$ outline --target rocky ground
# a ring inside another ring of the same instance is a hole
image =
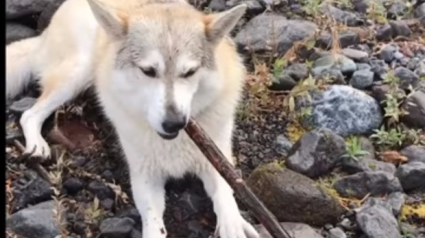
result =
[[[425,2],[401,0],[350,0],[327,2],[320,0],[292,0],[284,1],[248,0],[249,11],[232,35],[245,59],[250,72],[247,82],[244,101],[238,110],[234,149],[237,165],[250,187],[295,238],[414,238],[425,237]],[[7,104],[6,139],[6,210],[8,236],[29,238],[80,237],[132,238],[141,237],[140,217],[133,203],[126,169],[113,131],[100,112],[90,92],[60,109],[46,121],[43,132],[54,152],[53,160],[40,162],[20,156],[24,142],[18,122],[20,115],[33,104],[38,92],[35,86]],[[189,177],[185,180],[171,181],[167,184],[167,205],[165,219],[169,237],[184,238],[211,237],[215,226],[215,214],[199,180]],[[37,35],[46,27],[52,15],[63,0],[7,0],[6,5],[6,43]],[[237,0],[212,0],[204,2],[193,2],[198,8],[209,12],[225,10],[241,2]],[[241,203],[242,212],[266,238],[268,233]]]

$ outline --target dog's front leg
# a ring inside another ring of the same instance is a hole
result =
[[[235,199],[233,196],[233,190],[215,169],[211,167],[211,168],[199,174],[199,176],[203,182],[206,191],[212,200],[217,219],[217,228],[221,238],[259,238],[257,231],[241,216]]]
[[[164,224],[163,219],[163,215],[165,208],[165,187],[164,189],[165,180],[159,176],[149,176],[144,173],[131,173],[131,183],[134,201],[142,219],[142,226],[143,224],[142,232],[144,238],[165,238],[167,234]]]

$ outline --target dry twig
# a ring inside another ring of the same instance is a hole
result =
[[[234,169],[231,163],[227,160],[223,154],[207,134],[192,118],[185,129],[185,131],[206,157],[233,189],[238,197],[244,202],[274,238],[289,238],[291,237],[287,231],[281,226],[275,217],[254,194],[249,188],[239,174]]]

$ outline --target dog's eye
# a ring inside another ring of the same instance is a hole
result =
[[[156,77],[156,72],[154,68],[150,67],[148,68],[140,68],[144,74],[150,77]]]
[[[184,72],[181,76],[182,78],[186,78],[190,77],[194,75],[196,71],[196,69],[191,69],[185,73]]]

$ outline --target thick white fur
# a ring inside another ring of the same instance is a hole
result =
[[[167,178],[172,177],[179,178],[188,172],[198,175],[203,182],[207,193],[211,197],[217,217],[217,228],[221,238],[259,238],[258,234],[252,226],[242,218],[230,187],[218,173],[184,132],[180,132],[179,136],[173,140],[165,140],[158,136],[158,132],[162,132],[161,124],[164,119],[163,100],[165,93],[165,84],[144,78],[138,70],[119,70],[114,67],[114,57],[121,43],[119,39],[121,32],[108,15],[95,7],[90,8],[87,0],[67,0],[57,11],[45,32],[37,37],[10,44],[7,48],[7,97],[15,96],[29,80],[31,73],[39,76],[43,91],[36,104],[22,115],[21,124],[26,140],[26,149],[29,153],[35,148],[34,155],[45,157],[50,156],[50,148],[40,133],[43,122],[57,107],[73,98],[89,86],[94,83],[102,107],[115,128],[129,166],[133,197],[142,218],[144,238],[165,238],[167,233],[163,221],[163,214],[165,207],[165,197],[164,185]],[[231,43],[225,40],[217,46],[215,57],[218,70],[209,70],[201,67],[190,80],[175,81],[173,98],[179,111],[196,119],[232,163],[232,150],[231,141],[235,110],[239,101],[245,74],[245,70]],[[156,66],[160,74],[164,70],[164,56],[154,50],[150,55],[136,64],[141,67]],[[199,63],[183,53],[177,61],[176,70],[183,72],[198,66]],[[212,37],[221,36],[220,29],[214,29]],[[127,3],[127,7],[137,3],[137,0],[132,0]],[[105,28],[112,27],[109,36],[101,26]],[[224,27],[226,22],[220,19],[216,22]],[[93,11],[98,14],[98,18],[94,17]]]

